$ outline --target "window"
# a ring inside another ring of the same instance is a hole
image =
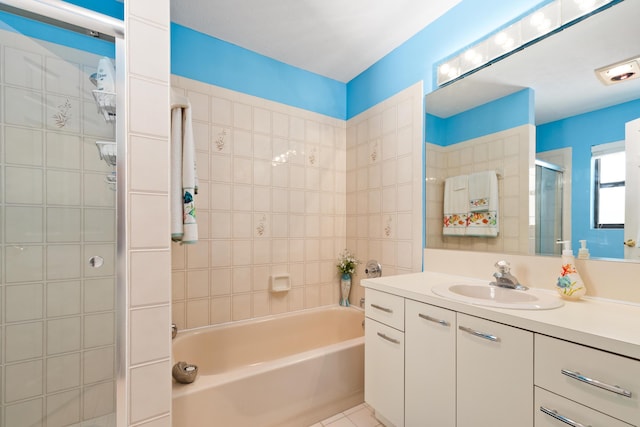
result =
[[[625,204],[625,162],[624,141],[614,143],[592,146],[593,194],[593,223],[595,228],[624,228]]]

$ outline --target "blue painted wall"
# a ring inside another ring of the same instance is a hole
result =
[[[524,89],[515,93],[444,119],[431,115],[427,115],[426,126],[426,141],[443,146],[447,146],[512,128],[526,124],[534,124],[534,91],[530,89]]]
[[[69,3],[107,15],[115,18],[123,20],[124,18],[124,3],[114,0],[63,0],[68,3]]]
[[[572,146],[572,246],[575,252],[579,246],[578,240],[585,239],[593,257],[624,258],[623,244],[624,236],[623,230],[611,230],[593,229],[591,222],[591,146],[625,139],[625,123],[640,117],[640,99],[633,101],[538,126],[537,131],[536,151],[540,152]]]
[[[171,23],[171,72],[177,75],[215,85],[334,117],[340,119],[346,119],[346,84],[286,64],[177,24]]]

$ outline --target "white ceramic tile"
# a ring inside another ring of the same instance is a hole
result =
[[[47,209],[47,225],[46,234],[47,242],[53,243],[72,242],[80,242],[81,232],[80,228],[82,223],[80,215],[81,210],[76,208],[55,208],[51,207]]]
[[[4,379],[5,383],[5,402],[13,402],[17,400],[35,397],[43,393],[43,368],[41,359],[35,361],[25,362],[6,366]]]
[[[305,185],[306,189],[311,190],[316,190],[316,191],[320,189],[320,171],[316,168],[305,168]]]
[[[213,181],[229,183],[232,182],[232,164],[231,159],[227,156],[217,154],[211,155],[210,172],[210,180]]]
[[[289,237],[300,238],[305,237],[305,215],[289,215]]]
[[[232,151],[231,142],[232,142],[231,137],[232,133],[230,128],[223,127],[219,126],[211,126],[211,138],[207,137],[206,141],[210,142],[210,152],[215,153],[228,154]],[[197,144],[199,144],[203,141],[197,141]],[[195,136],[199,138],[198,134]]]
[[[169,157],[167,153],[167,148],[168,142],[164,139],[158,139],[146,138],[132,135],[130,138],[130,165],[131,189],[139,191],[152,191],[167,192],[169,188],[169,174],[166,172],[169,168]]]
[[[213,296],[227,295],[231,293],[231,284],[232,282],[231,269],[226,268],[222,269],[212,269],[210,279],[210,295]]]
[[[174,302],[172,305],[172,322],[176,324],[178,330],[185,329],[186,327],[186,303],[182,302]]]
[[[48,129],[65,131],[77,133],[81,131],[81,123],[78,118],[81,116],[80,111],[81,105],[78,99],[65,96],[46,94],[46,108],[45,113],[46,125]],[[95,104],[94,109],[95,112]]]
[[[210,324],[216,324],[223,323],[231,321],[231,301],[230,297],[218,297],[210,299]]]
[[[166,361],[141,367],[131,369],[130,377],[130,388],[131,390],[130,401],[136,403],[131,406],[130,422],[134,423],[149,418],[161,415],[170,411],[171,407],[171,378],[167,373],[171,370],[170,361]]]
[[[209,297],[209,270],[188,270],[187,273],[187,299]]]
[[[291,116],[289,122],[289,133],[290,139],[300,141],[304,141],[305,135],[305,121],[300,118],[295,116]]]
[[[48,170],[46,174],[46,185],[47,203],[51,205],[58,205],[75,206],[80,205],[80,184],[81,178],[80,173],[72,172]]]
[[[252,184],[253,181],[252,176],[253,168],[253,164],[250,159],[240,158],[235,158],[233,162],[233,182],[237,184]]]
[[[6,286],[5,295],[6,306],[5,315],[5,322],[11,322],[42,319],[43,315],[43,304],[44,297],[42,284],[24,284],[16,285]]]
[[[5,278],[7,283],[34,281],[38,281],[42,280],[44,276],[43,267],[43,246],[22,246],[12,245],[5,247]]]
[[[163,137],[167,137],[169,130],[169,112],[167,106],[169,102],[169,91],[166,85],[160,84],[138,79],[133,77],[129,79],[130,86],[129,87],[129,120],[130,131],[132,132]],[[161,120],[164,116],[165,120]]]
[[[85,348],[89,348],[114,344],[114,313],[103,313],[99,314],[88,315],[84,317],[84,337],[83,342]]]
[[[254,134],[253,139],[253,154],[254,158],[271,161],[273,158],[272,143],[270,135]]]
[[[159,307],[131,310],[130,319],[131,347],[130,354],[130,363],[134,365],[164,358],[170,357],[170,344],[168,328],[162,328],[157,326],[162,325],[169,325],[171,321],[170,307],[168,305]]]
[[[264,291],[265,292],[256,292],[251,295],[252,299],[252,317],[258,317],[265,316],[270,314],[270,300],[268,292]]]
[[[83,408],[83,419],[88,420],[102,416],[111,413],[115,410],[115,391],[113,382],[106,382],[84,387],[83,392],[83,398],[82,402]]]
[[[92,244],[86,243],[83,247],[83,253],[82,260],[84,260],[83,276],[86,278],[109,277],[115,275],[115,244]],[[104,263],[99,267],[90,265],[89,260],[95,256],[100,256]]]
[[[233,238],[248,238],[252,237],[253,233],[252,227],[253,223],[252,218],[253,218],[252,214],[248,213],[234,213],[232,219],[233,224],[232,228],[232,232]]]
[[[66,318],[51,320],[47,321],[47,354],[51,355],[80,350],[81,344],[81,317]]]
[[[235,127],[247,130],[252,130],[252,110],[251,106],[235,102],[233,104],[233,123],[234,127]]]
[[[28,204],[41,204],[43,200],[43,175],[41,169],[22,168],[12,167],[5,167],[5,200],[7,203]]]
[[[231,265],[232,254],[231,243],[230,241],[212,240],[210,244],[211,246],[210,257],[211,255],[211,267],[227,267]]]
[[[43,128],[44,105],[43,98],[41,93],[9,87],[4,87],[4,107],[5,123],[34,128]]]
[[[43,418],[43,404],[42,399],[35,399],[22,402],[12,405],[7,405],[5,411],[5,420],[7,426],[18,427],[26,427],[41,426]]]
[[[231,214],[227,212],[210,212],[210,232],[212,238],[227,238],[231,237]]]
[[[165,248],[169,246],[169,219],[168,196],[157,195],[132,194],[130,197],[131,202],[130,209],[130,218],[131,224],[130,243],[132,248]],[[164,229],[166,233],[159,231]]]
[[[130,14],[142,19],[148,20],[165,27],[169,26],[170,9],[168,2],[160,2],[152,0],[138,0],[131,2],[129,8]],[[142,55],[147,56],[143,51]]]
[[[266,134],[271,134],[271,115],[270,111],[260,108],[253,108],[253,131]]]
[[[104,279],[97,279],[85,280],[84,293],[84,312],[90,312],[114,310],[115,290],[115,280],[112,278],[106,278]]]
[[[193,120],[205,122],[209,122],[209,98],[207,94],[194,91],[187,91],[187,96],[189,99],[192,109],[192,116]]]
[[[131,305],[135,306],[168,303],[170,300],[171,287],[170,264],[171,255],[169,251],[151,251],[147,252],[131,252],[130,257],[130,287]]]
[[[13,362],[42,356],[43,352],[43,326],[42,322],[29,323],[12,325],[5,326],[5,362]]]
[[[82,177],[83,181],[83,194],[84,206],[109,207],[115,207],[115,192],[112,190],[110,185],[105,182],[105,174],[84,173]]]
[[[172,427],[171,418],[171,417],[167,415],[161,418],[158,418],[148,422],[140,424],[141,427]]]
[[[129,32],[136,35],[128,39],[127,50],[127,56],[130,62],[129,65],[131,73],[137,74],[161,81],[168,81],[169,75],[169,53],[161,49],[169,44],[169,33],[165,28],[161,28],[133,18],[129,20]]]
[[[46,252],[47,256],[46,267],[46,276],[48,280],[80,278],[81,272],[81,245],[48,245]]]
[[[115,242],[115,211],[110,209],[88,209],[84,209],[84,231],[83,236],[85,241],[90,242]]]
[[[233,260],[233,266],[246,265],[250,265],[252,261],[252,257],[251,256],[252,252],[251,247],[251,241],[247,240],[237,240],[232,242]]]
[[[37,90],[42,88],[43,59],[41,55],[34,53],[7,46],[4,53],[4,60],[3,73],[5,83],[12,85],[25,87]]]
[[[47,396],[46,401],[47,412],[46,419],[46,425],[53,427],[62,427],[71,425],[80,421],[81,397],[81,393],[80,389],[76,389],[65,392]]]
[[[194,143],[196,151],[200,151],[208,153],[209,151],[210,140],[209,139],[209,126],[208,122],[204,122],[192,121]]]
[[[197,299],[195,300],[188,300],[186,304],[186,328],[195,328],[205,326],[209,324],[209,299]]]
[[[271,246],[270,241],[266,240],[254,240],[253,245],[253,258],[252,262],[255,264],[267,264],[271,262]]]
[[[47,317],[52,317],[79,314],[81,309],[81,285],[80,281],[72,281],[68,282],[49,282],[46,286],[46,313]],[[90,281],[85,284],[89,285]]]
[[[288,115],[276,112],[272,112],[273,136],[279,136],[284,138],[288,137],[289,133],[289,117]]]
[[[42,131],[31,129],[18,128],[6,126],[5,131],[4,143],[5,147],[5,159],[6,163],[30,166],[39,166],[43,164],[43,138]]]
[[[213,122],[219,124],[228,126],[232,125],[232,106],[231,101],[221,98],[215,97],[211,97],[212,120]]]
[[[239,294],[232,296],[232,320],[234,321],[246,319],[251,317],[251,294]]]
[[[80,386],[80,353],[74,353],[56,357],[51,357],[46,359],[46,392],[50,393],[71,388]]]
[[[47,92],[52,92],[77,98],[80,98],[81,85],[80,81],[81,75],[81,65],[69,61],[51,57],[45,57],[45,87]]]
[[[5,209],[5,241],[8,243],[41,243],[43,240],[43,209],[38,207],[17,207],[7,206]]]
[[[196,268],[207,268],[209,265],[209,246],[207,241],[200,241],[195,244],[187,245],[187,269]]]
[[[243,185],[234,185],[232,194],[233,200],[233,211],[252,211],[252,187]]]

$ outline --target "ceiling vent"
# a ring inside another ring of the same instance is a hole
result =
[[[613,64],[595,70],[597,77],[606,85],[610,85],[638,78],[640,77],[640,57],[636,57]]]

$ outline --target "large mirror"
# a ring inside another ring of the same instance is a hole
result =
[[[482,69],[431,92],[425,98],[426,124],[426,247],[548,255],[561,253],[555,240],[570,240],[577,255],[580,240],[586,240],[592,257],[640,260],[638,228],[638,179],[640,164],[639,149],[635,146],[635,155],[627,151],[626,200],[618,208],[609,202],[609,193],[601,192],[599,203],[595,195],[594,166],[600,155],[634,143],[625,135],[626,124],[640,118],[640,77],[605,86],[597,77],[594,70],[632,58],[640,58],[640,1],[627,0],[616,4]],[[494,170],[498,173],[502,214],[499,238],[443,236],[443,195],[445,178],[484,169]],[[448,140],[443,132],[459,132],[468,126],[491,128],[493,122],[508,122],[518,114],[527,116],[512,128],[502,128],[497,132],[452,143],[432,142]],[[622,170],[608,160],[598,161],[600,185],[606,187],[602,164],[610,164],[613,171]],[[600,207],[599,216],[611,215],[617,219],[602,224],[594,222],[594,207]],[[450,122],[447,126],[438,125],[443,120]],[[494,104],[499,107],[485,108]]]

